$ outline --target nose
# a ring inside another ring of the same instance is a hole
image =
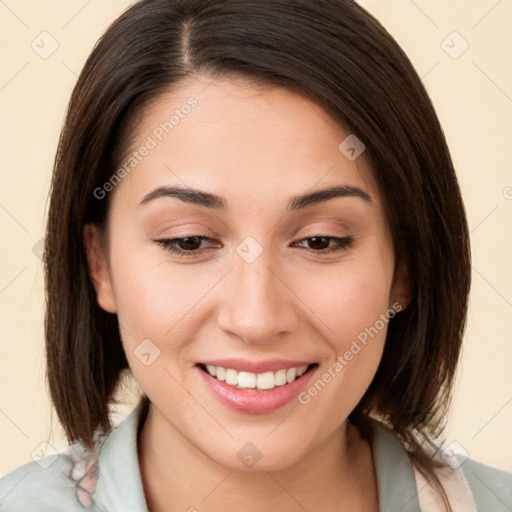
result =
[[[276,340],[278,335],[293,332],[297,323],[296,298],[282,268],[272,256],[270,250],[264,250],[257,259],[249,263],[237,254],[234,254],[234,267],[223,284],[217,322],[220,328],[244,341],[249,344],[265,344]]]

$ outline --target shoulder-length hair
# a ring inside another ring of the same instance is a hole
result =
[[[339,124],[364,142],[365,156],[381,193],[398,264],[406,265],[413,286],[409,306],[390,321],[382,360],[373,382],[349,418],[366,433],[371,415],[385,421],[408,447],[411,454],[432,477],[431,465],[416,436],[436,437],[442,432],[466,321],[471,269],[468,228],[460,191],[443,132],[425,88],[406,55],[379,22],[352,0],[142,0],[128,9],[105,32],[90,55],[72,93],[55,160],[44,257],[47,298],[45,326],[49,390],[58,415],[69,439],[92,445],[94,429],[110,430],[109,407],[122,371],[128,366],[121,342],[117,317],[99,308],[88,270],[81,233],[86,222],[102,226],[107,217],[109,201],[93,193],[114,175],[132,139],[134,122],[148,104],[197,73],[212,77],[240,77],[288,89],[316,102]]]

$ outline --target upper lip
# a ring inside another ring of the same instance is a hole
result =
[[[283,359],[274,359],[262,361],[250,361],[246,359],[236,358],[231,358],[229,359],[218,359],[205,361],[201,361],[199,364],[209,365],[222,367],[226,369],[233,369],[239,372],[242,371],[254,373],[262,373],[271,371],[275,372],[281,369],[298,368],[315,363],[311,361],[303,361]]]

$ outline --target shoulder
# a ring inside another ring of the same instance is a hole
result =
[[[374,421],[373,449],[379,489],[381,500],[380,505],[382,510],[420,510],[418,495],[416,477],[407,453],[401,442],[387,425]],[[454,454],[449,450],[443,450],[443,460],[447,465],[442,472],[444,476],[452,473],[458,467],[462,473],[456,472],[466,481],[478,512],[483,512],[512,510],[512,473],[504,471],[459,454]],[[407,502],[406,509],[396,494],[404,496],[415,496]],[[394,505],[388,507],[388,502]]]
[[[458,455],[457,458],[461,464],[460,467],[464,474],[473,495],[478,511],[497,510],[507,510],[512,507],[512,473],[498,469],[469,458],[465,459]]]
[[[146,410],[144,401],[137,407],[116,427],[89,453],[79,443],[68,448],[67,452],[56,453],[23,465],[0,479],[0,512],[83,512],[85,509],[80,502],[77,490],[80,490],[80,499],[86,504],[90,504],[89,512],[126,512],[130,511],[147,512],[143,487],[138,464],[137,451],[137,430]],[[98,477],[85,482],[89,470],[94,471]],[[83,489],[93,494],[88,499],[84,499]],[[91,468],[97,468],[97,472]],[[78,479],[78,485],[74,478]]]
[[[83,511],[83,509],[75,496],[75,483],[70,476],[73,465],[73,461],[69,455],[64,453],[59,453],[44,457],[35,461],[24,464],[6,475],[0,479],[0,511],[7,512],[33,511],[44,512],[68,512]]]

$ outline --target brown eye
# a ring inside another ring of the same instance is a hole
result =
[[[313,237],[308,239],[309,248],[316,250],[319,250],[328,248],[330,244],[330,240],[328,237],[324,237],[318,236],[320,237]]]
[[[181,256],[196,256],[208,251],[212,250],[212,247],[201,248],[202,241],[213,242],[213,240],[205,236],[193,235],[188,237],[154,240],[154,241],[160,245],[166,250]]]
[[[337,237],[319,235],[317,236],[309,237],[300,241],[302,242],[306,242],[308,246],[306,249],[312,252],[329,254],[346,250],[351,246],[354,241],[354,237]],[[335,246],[330,246],[331,242],[335,242]]]
[[[187,238],[178,239],[177,244],[182,249],[186,251],[193,251],[198,249],[201,244],[201,237],[197,236],[194,236],[190,237],[185,237]]]

